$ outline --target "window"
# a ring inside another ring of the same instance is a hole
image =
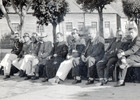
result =
[[[97,32],[97,22],[93,22],[92,21],[91,26],[94,30],[95,35]]]
[[[84,29],[84,22],[78,22],[78,28],[80,31],[83,27]]]
[[[72,24],[72,22],[66,22],[66,30],[67,32],[71,32],[73,27]]]
[[[110,30],[110,23],[111,22],[107,21],[105,23],[104,36],[104,38],[110,38],[111,37]]]
[[[15,31],[19,31],[19,23],[12,23],[13,30]]]
[[[36,31],[39,33],[43,33],[44,31],[44,26],[42,25],[37,25]]]
[[[97,30],[97,22],[92,22],[91,24],[91,28],[92,27]]]
[[[110,30],[110,23],[111,22],[107,21],[105,23],[105,28],[109,28]]]

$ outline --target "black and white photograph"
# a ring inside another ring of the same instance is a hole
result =
[[[139,100],[140,96],[140,24],[140,0],[0,0],[0,100]]]

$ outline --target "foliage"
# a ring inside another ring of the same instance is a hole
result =
[[[19,29],[21,34],[22,34],[22,30],[24,22],[25,15],[27,14],[27,10],[28,12],[30,5],[31,7],[32,1],[33,0],[0,0],[0,18],[5,17],[7,21],[8,25],[11,30],[12,33],[14,33],[14,31],[12,27],[11,21],[9,15],[8,16],[9,9],[13,8],[15,12],[15,13],[19,15],[20,21],[19,28],[21,29]]]
[[[103,9],[105,6],[105,5],[109,4],[115,0],[76,0],[78,4],[81,4],[83,8],[83,9],[87,11],[88,10],[92,11],[96,9],[99,10],[99,9]]]
[[[130,18],[140,18],[140,0],[123,0],[123,9],[125,14]]]
[[[48,25],[49,23],[53,24],[57,24],[63,21],[64,19],[64,17],[68,11],[68,3],[64,0],[34,0],[33,3],[32,8],[34,11],[33,15],[37,17],[38,21],[38,24],[45,25],[43,24]]]

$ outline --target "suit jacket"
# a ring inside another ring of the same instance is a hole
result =
[[[98,37],[93,41],[91,43],[91,39],[88,41],[87,46],[85,52],[85,57],[89,57],[87,56],[93,57],[97,60],[99,60],[103,57],[104,53],[104,45],[105,43],[103,38],[102,37]]]
[[[136,37],[133,41],[132,44],[133,46],[131,48],[124,52],[126,56],[137,55],[135,56],[140,56],[140,37]]]
[[[55,43],[53,48],[51,52],[51,55],[57,54],[57,57],[64,58],[66,58],[66,56],[68,52],[68,45],[67,47],[66,42],[62,41],[63,42],[59,42]]]
[[[29,48],[29,54],[31,54],[35,56],[38,56],[40,45],[40,43],[38,42],[35,43],[31,42]]]
[[[73,44],[71,53],[73,57],[80,57],[84,50],[86,45],[85,40],[82,38],[79,39],[74,41],[73,40]]]
[[[104,56],[104,59],[108,59],[113,57],[117,57],[118,50],[122,49],[122,43],[124,42],[120,41],[116,41],[116,38],[114,38],[107,49]]]
[[[22,49],[23,45],[23,43],[21,42],[18,41],[20,40],[15,40],[14,43],[14,47],[13,45],[11,53],[13,53],[17,55],[19,55]]]
[[[38,55],[39,58],[43,58],[43,59],[47,58],[50,54],[52,50],[52,42],[50,41],[45,42],[41,43]]]
[[[21,51],[18,56],[20,58],[24,57],[23,56],[23,55],[28,54],[29,54],[29,48],[31,43],[23,43],[23,46]]]

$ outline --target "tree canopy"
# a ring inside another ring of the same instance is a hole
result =
[[[48,25],[49,23],[56,24],[57,24],[63,21],[64,19],[64,17],[68,11],[68,3],[64,0],[34,0],[33,3],[32,10],[33,8],[34,12],[33,15],[37,17],[38,19],[38,24],[42,24],[43,26],[43,24]]]
[[[68,7],[68,3],[64,0],[34,0],[33,2],[32,9],[34,10],[33,15],[37,17],[38,20],[37,23],[42,25],[46,25],[47,26],[50,22],[53,26],[53,32],[54,42],[56,42],[56,28],[57,24],[58,24],[64,20],[64,17],[69,10]]]
[[[124,0],[122,1],[123,3],[123,10],[126,16],[130,19],[135,20],[136,23],[138,28],[139,34],[140,36],[140,0]]]
[[[140,18],[140,0],[123,0],[123,9],[125,14],[130,18]]]

